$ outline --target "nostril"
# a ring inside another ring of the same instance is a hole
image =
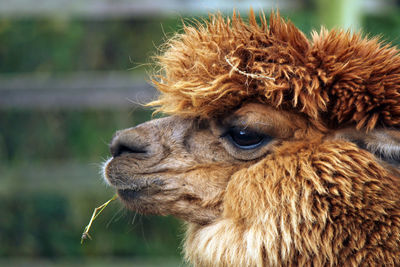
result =
[[[147,149],[146,151],[145,147],[138,147],[132,144],[125,144],[117,141],[112,143],[110,147],[110,151],[113,157],[115,157],[119,156],[123,154],[143,154],[147,153]]]
[[[129,147],[125,145],[120,145],[117,150],[116,152],[117,156],[127,153],[136,154],[140,153],[141,154],[145,153],[147,152],[143,149],[141,149],[134,147]]]

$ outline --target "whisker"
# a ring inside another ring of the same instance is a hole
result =
[[[136,211],[132,219],[131,223],[133,226],[136,219],[138,213]]]
[[[117,212],[115,212],[115,213],[107,224],[106,227],[106,228],[110,228],[109,227],[111,223],[119,221],[124,215],[123,212],[125,209],[122,207],[121,206]],[[116,219],[115,219],[118,215],[119,217]]]

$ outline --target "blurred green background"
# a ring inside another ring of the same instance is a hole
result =
[[[400,42],[400,14],[398,1],[338,1],[334,6],[331,1],[204,1],[203,5],[195,1],[155,1],[152,5],[145,1],[89,1],[85,4],[68,5],[66,1],[44,1],[40,5],[33,1],[0,1],[0,255],[0,266],[110,266],[185,266],[180,257],[181,240],[184,232],[182,223],[171,217],[142,216],[125,210],[118,202],[113,202],[95,222],[91,230],[92,239],[80,245],[81,232],[88,221],[94,208],[109,199],[115,193],[105,185],[99,173],[101,163],[109,157],[107,144],[116,130],[133,126],[151,118],[151,111],[139,105],[154,97],[154,90],[146,82],[146,71],[152,70],[150,57],[157,52],[157,47],[175,31],[180,31],[185,18],[199,17],[218,10],[228,13],[235,7],[246,15],[246,7],[252,6],[256,11],[263,8],[268,15],[270,8],[280,8],[282,15],[290,19],[307,34],[322,23],[330,27],[339,26],[360,28],[368,35],[380,35],[397,46]]]

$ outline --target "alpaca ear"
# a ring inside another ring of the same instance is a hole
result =
[[[400,168],[400,130],[386,129],[376,129],[368,132],[351,128],[343,129],[337,131],[334,136],[334,139],[343,139],[352,142],[360,148],[368,151],[373,154],[378,158],[385,162],[395,166],[395,167]]]
[[[336,125],[345,125],[353,122],[358,129],[364,129],[371,130],[381,126],[400,127],[400,113],[399,109],[400,97],[400,53],[396,48],[389,45],[385,45],[377,38],[368,39],[360,34],[352,34],[348,32],[334,30],[329,32],[323,28],[320,33],[313,33],[310,61],[310,65],[314,68],[321,86],[328,95],[329,103],[328,113],[323,115]]]

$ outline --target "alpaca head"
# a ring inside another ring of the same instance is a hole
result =
[[[400,100],[400,57],[397,49],[382,45],[375,39],[370,40],[345,32],[338,31],[313,33],[311,41],[290,23],[273,14],[269,23],[262,17],[260,27],[251,13],[248,25],[235,15],[230,20],[214,15],[205,25],[185,26],[185,31],[168,42],[164,53],[158,59],[162,69],[154,81],[161,94],[158,100],[151,103],[161,111],[172,116],[151,121],[116,133],[111,143],[112,159],[105,165],[105,178],[116,189],[122,202],[130,209],[146,214],[173,215],[188,222],[188,226],[184,249],[187,259],[197,266],[251,266],[372,264],[376,262],[386,262],[393,265],[400,264]]]

